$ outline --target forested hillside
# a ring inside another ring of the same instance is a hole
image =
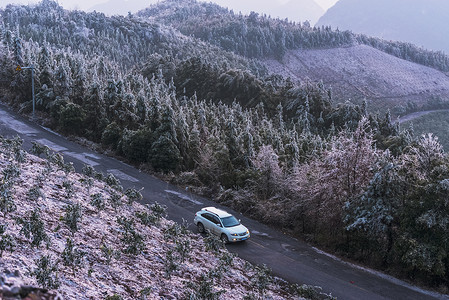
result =
[[[214,5],[200,5],[190,1],[165,1],[149,10],[165,12],[165,18],[177,24],[183,15],[189,25],[189,6],[194,11],[208,8],[223,12],[223,18],[237,18],[234,27],[260,31],[253,41],[240,36],[247,50],[235,51],[241,45],[231,38],[229,52],[204,41],[220,44],[215,33],[203,41],[184,35],[161,18],[148,21],[136,16],[108,18],[101,14],[64,10],[53,1],[46,0],[35,6],[9,6],[1,12],[0,72],[2,100],[25,114],[31,113],[30,72],[15,72],[16,65],[36,65],[37,111],[38,121],[64,134],[93,141],[100,147],[145,170],[162,173],[176,183],[211,197],[248,215],[279,227],[316,244],[379,268],[433,287],[447,287],[449,280],[449,205],[448,201],[449,159],[434,136],[428,135],[414,140],[411,129],[404,131],[392,123],[390,114],[380,115],[368,114],[366,103],[358,105],[347,102],[335,104],[331,91],[320,82],[296,82],[278,75],[270,75],[258,61],[239,56],[238,53],[253,57],[282,54],[284,49],[274,49],[279,40],[257,39],[277,32],[285,37],[297,32],[298,45],[310,43],[308,47],[326,47],[354,42],[352,33],[318,29],[266,18],[234,16]],[[185,4],[172,15],[166,7]],[[211,13],[213,23],[218,15]],[[215,28],[209,25],[197,29]]]
[[[445,72],[449,71],[449,57],[441,52],[425,50],[409,43],[389,41],[357,34],[348,31],[332,30],[330,26],[313,27],[307,22],[299,23],[276,19],[252,13],[248,16],[237,14],[212,3],[204,3],[193,0],[178,1],[173,0],[160,3],[138,13],[139,16],[173,26],[186,35],[191,35],[230,51],[249,57],[274,57],[280,59],[288,49],[305,49],[332,48],[357,44],[365,44],[403,59],[432,67]]]

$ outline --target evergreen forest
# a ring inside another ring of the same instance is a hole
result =
[[[449,59],[444,53],[427,51],[410,44],[390,42],[329,28],[313,28],[307,23],[300,24],[255,14],[244,16],[211,4],[187,0],[166,0],[134,15],[107,17],[103,14],[65,10],[54,1],[44,0],[38,4],[26,6],[9,5],[0,12],[0,99],[22,114],[31,115],[31,74],[28,70],[16,71],[16,66],[35,66],[36,108],[37,122],[75,139],[92,141],[104,151],[198,193],[330,251],[420,284],[448,292],[449,275],[449,158],[436,137],[430,133],[414,139],[412,127],[405,129],[392,122],[390,113],[382,114],[370,113],[367,104],[355,105],[345,99],[333,99],[332,91],[320,82],[298,82],[268,72],[259,59],[265,57],[281,58],[286,50],[344,47],[356,43],[365,44],[399,57],[444,71],[449,71]]]

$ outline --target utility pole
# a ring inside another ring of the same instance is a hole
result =
[[[16,71],[20,71],[24,69],[31,69],[32,88],[32,100],[33,108],[32,115],[32,119],[35,120],[35,97],[34,80],[34,65],[33,65],[26,67],[21,67],[19,64],[16,69]]]

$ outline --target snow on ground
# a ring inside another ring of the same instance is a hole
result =
[[[359,102],[366,98],[371,108],[382,109],[390,108],[397,104],[404,104],[408,101],[415,101],[419,103],[425,103],[432,95],[440,96],[444,99],[449,99],[449,76],[440,71],[398,58],[365,45],[329,49],[307,50],[289,50],[281,62],[274,60],[265,60],[268,69],[272,72],[304,81],[308,79],[314,81],[322,80],[326,87],[331,87],[335,99],[340,101],[353,100]]]
[[[222,250],[219,254],[205,250],[205,242],[201,236],[190,232],[178,237],[178,241],[189,241],[191,248],[185,261],[176,261],[177,270],[173,271],[170,278],[166,275],[167,253],[176,247],[175,241],[164,239],[164,231],[175,223],[163,218],[159,225],[147,226],[141,224],[135,216],[136,212],[150,211],[136,202],[128,204],[126,196],[122,195],[120,208],[114,209],[108,202],[113,191],[105,182],[94,180],[89,190],[86,181],[89,177],[71,172],[67,174],[59,167],[33,155],[26,154],[26,162],[18,164],[13,157],[6,157],[3,145],[0,141],[0,183],[5,183],[5,169],[17,163],[20,170],[20,176],[16,178],[13,188],[13,197],[17,210],[7,213],[0,211],[0,224],[7,224],[6,233],[14,237],[17,243],[16,249],[12,253],[5,251],[0,261],[0,273],[7,269],[11,272],[18,271],[24,283],[35,286],[40,286],[30,272],[36,269],[36,260],[44,255],[50,255],[54,261],[60,260],[57,273],[61,284],[57,291],[66,299],[101,299],[116,294],[126,299],[179,299],[185,297],[186,282],[201,284],[201,276],[218,267],[222,263],[220,259],[228,251]],[[225,293],[219,299],[240,299],[251,293],[258,297],[262,296],[253,283],[257,283],[256,269],[241,259],[233,258],[231,266],[225,266],[221,272],[222,278],[214,278],[213,291],[224,289]],[[45,230],[50,239],[49,248],[43,243],[37,248],[31,247],[30,240],[20,233],[22,226],[15,221],[18,217],[24,218],[38,208],[45,227]],[[125,247],[121,240],[122,230],[116,219],[119,215],[134,220],[136,232],[144,236],[144,250],[138,255],[125,254],[120,251]],[[74,271],[72,267],[63,265],[61,255],[65,248],[67,238],[71,238],[78,249],[86,253],[83,257],[81,267]],[[66,206],[76,203],[82,206],[82,218],[79,224],[79,230],[73,234],[63,221]],[[299,299],[287,293],[287,284],[278,278],[267,286],[264,296],[267,299]],[[105,209],[99,210],[90,204],[92,194],[101,193],[106,201]],[[33,201],[28,194],[30,189],[40,183],[41,190],[44,196]],[[114,249],[114,255],[109,264],[101,249],[102,244]],[[139,292],[146,288],[151,291],[146,298],[140,298]],[[73,187],[73,195],[67,198],[67,188],[69,181]]]

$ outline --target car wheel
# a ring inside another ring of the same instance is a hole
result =
[[[197,226],[198,232],[200,233],[204,233],[205,231],[204,225],[202,223],[198,223]]]
[[[222,234],[221,237],[222,242],[226,244],[227,243],[229,242],[228,238],[226,234]]]

